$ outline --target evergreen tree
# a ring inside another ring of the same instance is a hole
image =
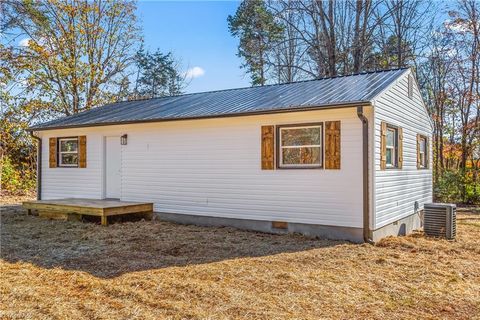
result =
[[[268,66],[267,59],[267,55],[276,41],[278,41],[282,33],[282,27],[275,20],[273,16],[262,0],[246,0],[241,3],[234,16],[230,15],[227,19],[230,31],[232,35],[239,38],[240,42],[237,55],[245,60],[242,67],[246,68],[251,77],[252,85],[262,85],[266,84],[267,79],[266,75]]]
[[[137,77],[135,82],[134,95],[141,98],[152,98],[157,97],[179,95],[185,86],[185,78],[179,70],[179,64],[174,58],[171,52],[164,54],[158,49],[152,53],[144,50],[142,45],[136,56]]]

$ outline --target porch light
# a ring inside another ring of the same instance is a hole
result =
[[[127,136],[128,138],[127,134],[125,134],[121,136],[121,145],[127,145]]]

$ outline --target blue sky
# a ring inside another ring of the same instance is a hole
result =
[[[137,6],[139,19],[143,29],[146,48],[153,51],[157,48],[164,52],[172,51],[176,57],[181,59],[184,70],[190,69],[194,76],[185,92],[195,92],[249,86],[249,77],[244,75],[244,70],[240,69],[241,59],[236,56],[238,40],[232,37],[228,31],[227,18],[229,14],[234,14],[240,2],[228,1],[193,1],[189,2],[183,1],[174,2],[158,1],[140,1]]]

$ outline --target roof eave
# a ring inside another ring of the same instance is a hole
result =
[[[204,116],[191,117],[173,118],[159,119],[139,120],[118,122],[110,122],[85,124],[57,126],[41,127],[35,127],[35,126],[25,129],[30,132],[35,132],[51,130],[70,129],[76,128],[97,127],[104,126],[123,125],[145,123],[152,123],[176,121],[197,120],[223,118],[250,116],[284,113],[314,111],[331,109],[364,106],[372,106],[372,101],[351,101],[353,102],[344,103],[330,104],[297,108],[279,109],[266,110],[260,111],[236,113],[232,114],[223,114]]]

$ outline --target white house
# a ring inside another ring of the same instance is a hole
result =
[[[431,139],[432,125],[411,69],[397,69],[269,86],[225,90],[115,103],[31,127],[32,135],[39,137],[41,152],[39,194],[40,199],[83,198],[97,199],[114,198],[124,200],[153,202],[155,211],[162,219],[204,225],[224,225],[270,232],[297,232],[309,235],[359,242],[377,240],[386,235],[405,234],[420,226],[422,205],[432,201]]]

